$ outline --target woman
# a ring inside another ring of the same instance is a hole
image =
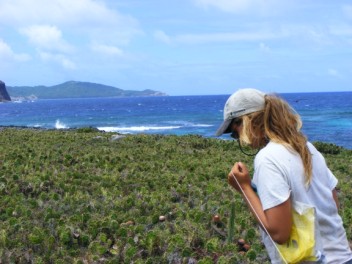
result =
[[[228,175],[228,181],[231,186],[241,193],[260,224],[264,243],[271,259],[272,263],[283,263],[274,241],[278,244],[284,244],[289,238],[291,234],[293,202],[299,202],[307,204],[315,208],[315,215],[317,222],[315,228],[321,238],[316,241],[318,263],[352,263],[352,255],[341,218],[338,213],[338,202],[336,190],[337,180],[327,167],[324,159],[312,144],[308,142],[300,130],[302,124],[300,118],[288,104],[288,103],[275,95],[267,95],[260,91],[253,89],[240,89],[229,97],[224,108],[224,121],[216,133],[217,137],[228,132],[239,141],[240,147],[245,144],[254,149],[261,149],[255,156],[253,182],[245,164],[236,162]],[[256,186],[257,194],[254,190],[252,186]]]

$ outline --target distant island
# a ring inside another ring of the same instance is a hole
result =
[[[31,99],[52,99],[75,98],[83,98],[106,97],[116,97],[149,96],[168,96],[164,93],[159,91],[148,89],[142,91],[132,90],[125,90],[111,86],[89,82],[69,81],[64,83],[52,86],[6,86],[6,88],[12,100]]]

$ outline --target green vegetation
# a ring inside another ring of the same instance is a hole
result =
[[[182,136],[138,135],[117,136],[112,133],[103,133],[90,128],[75,130],[51,130],[0,128],[0,263],[269,263],[267,255],[260,240],[257,226],[242,198],[228,186],[226,176],[233,163],[238,160],[246,162],[252,171],[250,158],[243,156],[234,142],[189,135]],[[339,153],[326,154],[326,158],[332,170],[340,180],[341,213],[350,241],[352,237],[352,196],[350,180],[352,150],[340,149]]]
[[[48,87],[46,86],[20,86],[12,87],[8,86],[7,89],[8,92],[12,98],[21,97],[29,97],[34,96],[40,99],[47,99],[70,98],[82,98],[105,97],[113,97],[136,96],[155,96],[166,95],[160,92],[148,89],[142,91],[126,90],[110,86],[95,83],[85,82],[70,81],[61,84]]]

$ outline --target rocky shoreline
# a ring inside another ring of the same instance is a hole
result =
[[[11,101],[11,97],[10,97],[8,92],[6,88],[6,86],[4,82],[0,80],[0,102],[4,102]]]

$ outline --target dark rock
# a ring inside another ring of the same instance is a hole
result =
[[[6,89],[6,86],[4,82],[0,81],[0,102],[11,101],[11,99]]]

